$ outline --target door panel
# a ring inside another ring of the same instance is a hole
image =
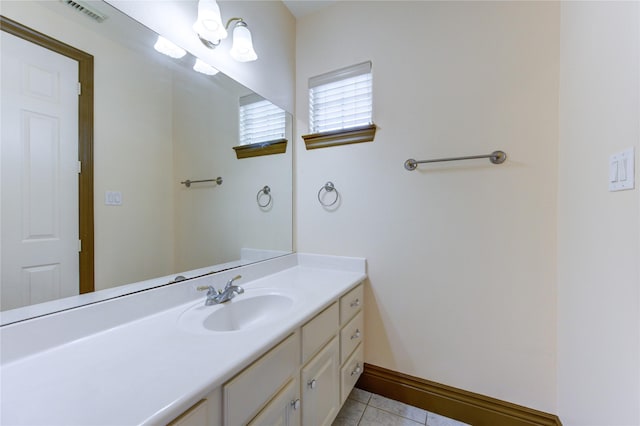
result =
[[[73,295],[79,293],[78,213],[78,62],[4,32],[0,32],[2,47],[1,81],[2,85],[1,214],[2,257],[1,268],[1,309],[5,310]]]

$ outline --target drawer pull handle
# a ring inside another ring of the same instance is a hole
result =
[[[315,389],[317,386],[317,382],[314,378],[313,380],[311,380],[307,383],[309,388],[311,389]]]
[[[297,410],[299,409],[301,404],[300,399],[296,399],[296,400],[291,401],[291,407],[294,409],[292,410]]]
[[[351,376],[359,374],[362,372],[362,369],[359,363],[357,365],[356,363],[356,368],[351,372]]]
[[[361,334],[359,330],[360,329],[356,329],[356,332],[349,338],[352,340],[360,338]]]
[[[352,307],[352,308],[360,306],[360,302],[359,298],[354,301],[350,303],[350,307]]]

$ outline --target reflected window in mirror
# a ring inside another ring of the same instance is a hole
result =
[[[236,152],[238,159],[264,155],[278,154],[286,151],[287,140],[286,136],[289,125],[285,111],[257,94],[250,94],[241,97],[239,101],[239,146],[233,148]]]
[[[271,142],[285,138],[286,126],[286,116],[285,111],[267,100],[256,94],[250,94],[240,98],[240,145],[245,145],[259,143]]]

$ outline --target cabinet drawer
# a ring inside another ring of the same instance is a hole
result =
[[[342,364],[346,360],[355,348],[363,339],[363,313],[359,312],[347,325],[343,327],[340,333],[340,355],[341,353],[340,359]]]
[[[344,325],[348,321],[362,308],[364,300],[363,295],[363,284],[360,284],[340,299],[340,323]]]
[[[241,373],[223,386],[224,425],[235,426],[247,423],[263,406],[295,373],[299,364],[300,354],[299,347],[299,336],[297,332],[279,344]]]
[[[341,399],[341,403],[344,403],[355,384],[362,373],[364,364],[363,351],[363,346],[361,343],[344,365],[341,370],[340,389]]]
[[[336,302],[316,316],[302,327],[302,347],[303,363],[307,360],[316,352],[333,336],[336,334],[339,326],[339,314],[338,303]]]

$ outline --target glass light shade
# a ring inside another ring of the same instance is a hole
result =
[[[242,21],[235,26],[233,33],[233,42],[230,54],[234,59],[240,62],[245,62],[254,61],[258,58],[252,44],[252,37],[250,32],[246,25]]]
[[[161,36],[158,36],[157,42],[155,43],[154,47],[157,51],[173,58],[181,58],[186,55],[186,51],[168,40]]]
[[[217,74],[220,71],[218,70],[207,63],[198,58],[196,58],[195,65],[194,63],[193,69],[198,72],[208,75],[212,76]]]
[[[220,40],[227,37],[227,32],[222,21],[220,10],[219,6],[215,0],[199,0],[198,5],[198,16],[196,21],[193,26],[194,31],[201,37],[215,44]]]

